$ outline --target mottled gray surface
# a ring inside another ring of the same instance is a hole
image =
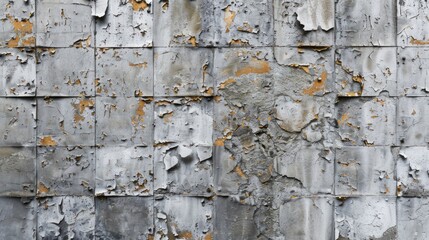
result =
[[[426,0],[167,0],[0,0],[0,239],[50,239],[245,240],[394,240],[425,240],[429,238],[429,144],[429,66],[429,6]]]

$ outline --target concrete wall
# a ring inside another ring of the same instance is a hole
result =
[[[0,0],[0,239],[248,239],[305,240],[344,239],[429,239],[429,119],[429,4],[424,0],[153,0]]]

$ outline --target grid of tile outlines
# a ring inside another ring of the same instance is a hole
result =
[[[429,121],[425,118],[429,111],[429,6],[425,0],[381,0],[377,1],[331,0],[153,0],[0,0],[0,123],[0,239],[339,239],[428,239],[429,217]]]

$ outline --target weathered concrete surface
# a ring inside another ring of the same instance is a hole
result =
[[[143,49],[111,48],[99,48],[96,54],[96,68],[97,70],[96,75],[95,88],[97,96],[105,96],[132,97],[153,96],[153,50],[148,48]]]
[[[96,217],[95,234],[97,239],[124,239],[128,238],[133,239],[153,239],[154,227],[154,220],[153,197],[112,197],[110,198],[97,198],[95,203],[96,209]]]
[[[40,48],[37,53],[37,57],[38,62],[36,67],[37,71],[37,96],[94,96],[94,48]],[[67,59],[67,63],[62,61],[62,59]]]
[[[37,147],[37,172],[38,176],[37,191],[38,196],[45,196],[82,195],[93,195],[95,186],[93,177],[95,172],[95,149],[92,147]]]
[[[0,96],[35,96],[36,84],[36,60],[34,50],[30,49],[5,48],[0,50],[0,75],[2,82]]]
[[[323,0],[0,0],[0,239],[64,239],[233,240],[238,239],[261,240],[312,240],[427,239],[429,182],[428,146],[429,78],[428,64],[429,52],[428,3],[424,0],[381,0],[377,1]]]
[[[66,197],[40,198],[38,200],[38,210],[37,233],[37,239],[94,239],[95,218],[94,213],[95,213],[94,198],[90,197],[64,196]]]

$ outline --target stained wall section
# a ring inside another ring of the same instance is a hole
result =
[[[391,0],[369,1],[335,0],[221,0],[158,0],[0,0],[0,135],[0,220],[0,239],[344,239],[412,239],[427,239],[429,177],[428,122],[425,117],[429,112],[428,83],[429,35],[428,4],[422,0]]]

